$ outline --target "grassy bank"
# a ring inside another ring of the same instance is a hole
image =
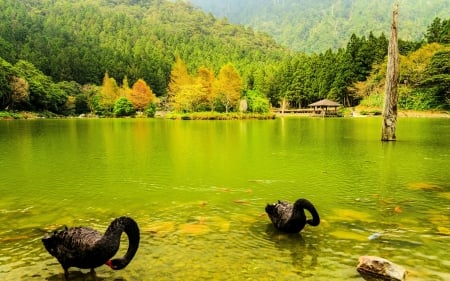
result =
[[[255,113],[241,113],[235,112],[229,113],[207,112],[196,112],[192,113],[168,113],[163,116],[167,119],[180,120],[231,120],[254,119],[265,120],[270,119],[275,119],[275,113],[267,113],[263,114]]]
[[[256,113],[240,113],[234,112],[230,113],[208,112],[182,113],[164,112],[158,111],[155,116],[157,118],[163,118],[177,120],[231,120],[254,119],[266,120],[275,118],[275,114],[271,113],[260,114]],[[78,117],[80,116],[62,116],[56,115],[50,112],[20,112],[0,111],[0,120],[27,119],[52,118],[69,118]],[[80,117],[98,117],[100,117],[95,115],[84,115]],[[137,118],[141,116],[132,116]]]
[[[229,113],[207,112],[185,113],[161,112],[157,112],[155,117],[176,120],[237,120],[252,119],[265,120],[274,119],[278,116],[274,113],[259,114],[255,113],[239,113],[235,112]],[[56,115],[50,112],[18,112],[0,111],[0,120],[28,119],[51,118],[72,118],[75,116],[62,116]],[[424,111],[400,110],[398,113],[398,117],[412,117],[435,118],[450,118],[450,111]],[[361,116],[381,116],[383,110],[379,108],[359,107],[355,108],[347,108],[342,111],[343,116],[348,117],[352,116],[356,117]],[[85,118],[99,118],[95,115],[86,115]],[[292,116],[310,117],[305,115],[289,115]]]
[[[429,110],[425,111],[409,110],[398,110],[398,117],[414,117],[437,118],[450,118],[450,112],[445,110]],[[381,116],[383,108],[374,107],[358,106],[353,109],[353,114],[361,116]]]

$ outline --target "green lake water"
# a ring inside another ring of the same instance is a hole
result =
[[[57,261],[43,247],[41,239],[45,234],[63,226],[90,226],[103,232],[114,218],[125,215],[133,217],[141,228],[141,244],[135,258],[124,270],[114,271],[105,265],[96,269],[98,280],[363,280],[356,271],[359,255],[374,255],[386,258],[404,267],[409,273],[407,280],[450,280],[450,119],[428,119],[400,118],[397,125],[397,142],[381,143],[381,118],[278,118],[274,120],[182,121],[154,119],[40,120],[0,121],[0,280],[63,280],[63,270]],[[322,218],[319,227],[307,226],[300,234],[288,235],[275,231],[264,211],[265,205],[279,199],[292,201],[304,197],[313,202]],[[87,270],[70,268],[70,280],[92,280]],[[123,254],[128,243],[124,234],[119,256]],[[378,239],[368,240],[373,233],[382,233]]]

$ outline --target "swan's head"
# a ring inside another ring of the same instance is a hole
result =
[[[47,234],[40,240],[43,242],[44,246],[49,253],[53,256],[55,256],[56,252],[56,248],[57,246],[56,244],[56,240],[54,235],[50,236],[51,235]]]
[[[281,201],[279,200],[275,203],[270,203],[272,204],[268,203],[266,206],[266,210],[268,208],[274,208],[278,205],[283,204],[288,202]]]
[[[113,269],[115,269],[113,264],[112,260],[108,260],[105,264],[106,265]]]
[[[105,264],[111,268],[111,269],[115,270],[119,270],[125,268],[128,264],[130,262],[125,259],[121,258],[119,259],[108,260]]]
[[[46,249],[51,255],[55,256],[58,245],[60,242],[60,241],[59,237],[65,233],[68,229],[67,226],[64,226],[62,230],[58,231],[59,230],[55,230],[52,235],[46,234],[45,235],[41,240],[43,243]]]
[[[276,205],[274,204],[267,204],[265,208],[266,213],[268,214],[272,214],[274,211]]]

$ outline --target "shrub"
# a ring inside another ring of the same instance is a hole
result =
[[[361,100],[360,104],[361,106],[374,107],[382,107],[383,105],[384,94],[378,93],[372,93],[372,94],[362,100]]]
[[[249,90],[246,94],[248,102],[248,110],[249,112],[258,113],[268,113],[270,110],[270,104],[268,99],[263,96],[263,94],[258,91],[253,90]]]
[[[113,112],[115,116],[120,117],[134,115],[135,111],[132,104],[129,100],[124,97],[122,97],[117,100],[114,106]]]
[[[145,109],[144,113],[148,116],[146,117],[152,117],[152,119],[155,115],[156,111],[156,105],[153,103],[149,103]]]

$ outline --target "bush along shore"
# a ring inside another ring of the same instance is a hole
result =
[[[231,112],[227,113],[213,112],[204,112],[182,113],[159,111],[157,111],[154,117],[150,117],[144,114],[138,114],[131,116],[124,117],[122,116],[110,116],[116,118],[158,118],[176,120],[236,120],[253,119],[264,120],[275,119],[276,117],[275,113],[249,113]],[[47,118],[51,119],[62,118],[106,118],[95,114],[82,114],[78,116],[68,116],[58,115],[51,112],[28,112],[23,111],[19,112],[0,111],[0,120],[27,119],[43,119]]]

